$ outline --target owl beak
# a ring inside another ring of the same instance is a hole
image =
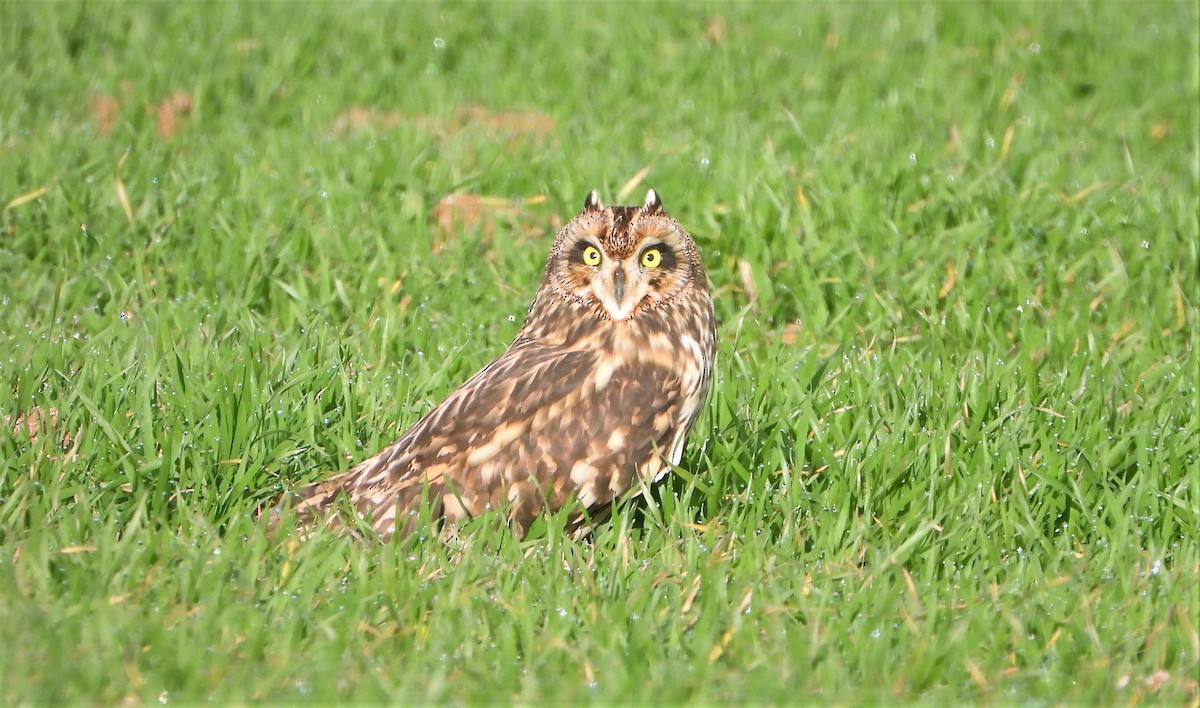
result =
[[[614,294],[616,302],[619,306],[622,303],[625,291],[626,275],[623,269],[619,268],[614,272],[613,280],[614,286]]]

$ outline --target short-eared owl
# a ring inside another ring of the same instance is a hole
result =
[[[345,472],[300,490],[296,513],[301,526],[344,526],[337,513],[343,497],[378,534],[405,533],[421,513],[452,523],[493,510],[503,511],[522,536],[539,514],[575,504],[568,520],[574,527],[604,514],[615,498],[661,478],[680,459],[686,437],[706,398],[714,363],[715,321],[706,278],[694,240],[664,210],[657,194],[650,190],[642,207],[603,207],[594,191],[587,196],[583,210],[556,235],[538,291],[519,334],[505,352],[461,386],[388,447]]]

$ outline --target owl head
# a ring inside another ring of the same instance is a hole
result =
[[[584,310],[597,317],[618,322],[634,319],[644,312],[668,303],[693,284],[706,287],[696,247],[691,237],[664,211],[659,195],[651,188],[642,206],[603,206],[594,190],[587,195],[582,211],[558,233],[547,264],[544,284],[561,297],[585,306]]]

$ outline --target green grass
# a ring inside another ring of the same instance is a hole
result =
[[[0,4],[0,409],[0,703],[271,701],[674,702],[1197,703],[1200,419],[1197,401],[1199,43],[1195,2],[1060,4],[631,4],[15,3]],[[588,542],[566,539],[552,517],[524,541],[481,521],[450,546],[424,537],[402,545],[267,535],[255,512],[283,489],[321,477],[377,450],[502,349],[520,324],[554,230],[595,186],[608,201],[645,168],[628,202],[652,185],[699,242],[714,287],[721,332],[717,385],[675,479],[644,504],[625,505]],[[442,231],[438,202],[457,191],[513,201]],[[34,436],[16,420],[57,409]],[[190,111],[160,109],[176,91],[188,95]]]

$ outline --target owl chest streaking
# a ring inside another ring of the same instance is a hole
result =
[[[296,514],[301,526],[345,526],[337,513],[343,497],[378,534],[405,533],[422,513],[450,524],[494,510],[504,513],[522,536],[539,514],[572,505],[569,514],[573,526],[603,514],[614,500],[660,478],[680,459],[686,437],[707,397],[715,353],[715,321],[706,278],[693,240],[664,210],[656,193],[650,189],[643,207],[602,207],[595,192],[588,195],[583,210],[556,235],[537,294],[519,334],[505,352],[463,384],[391,445],[345,472],[300,490]]]

